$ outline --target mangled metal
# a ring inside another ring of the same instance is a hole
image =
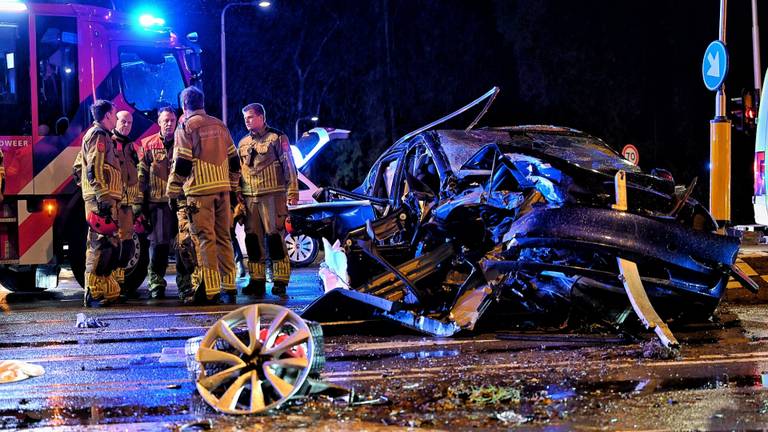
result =
[[[484,317],[501,311],[511,318],[497,321],[509,326],[533,316],[545,322],[563,322],[573,315],[621,324],[631,307],[646,326],[654,330],[668,347],[677,344],[663,319],[706,319],[715,311],[732,273],[739,245],[737,239],[716,234],[717,224],[703,206],[690,197],[693,186],[677,188],[670,175],[659,176],[643,173],[600,140],[573,129],[548,126],[523,126],[472,130],[420,130],[401,139],[378,159],[364,183],[347,197],[342,193],[292,216],[294,230],[312,232],[313,215],[328,215],[328,209],[366,196],[380,205],[365,208],[376,215],[350,230],[333,230],[334,238],[342,239],[349,266],[349,289],[335,289],[308,307],[302,316],[321,321],[344,314],[344,303],[359,317],[362,313],[386,318],[439,337],[474,329]],[[349,226],[360,220],[326,220],[326,225]],[[736,274],[748,286],[751,280]]]

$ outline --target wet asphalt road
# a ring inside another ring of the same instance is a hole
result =
[[[683,345],[679,357],[667,358],[648,335],[647,340],[624,339],[614,334],[579,334],[512,332],[483,333],[448,339],[428,338],[396,328],[365,323],[325,325],[327,364],[322,376],[325,380],[355,389],[358,400],[367,404],[354,406],[324,396],[302,400],[269,415],[244,417],[217,415],[199,398],[186,370],[183,349],[186,339],[201,335],[224,314],[238,306],[182,307],[173,298],[153,307],[138,301],[100,310],[86,310],[80,306],[82,290],[69,278],[55,292],[36,295],[1,294],[3,312],[0,318],[0,360],[13,359],[39,364],[46,369],[45,375],[14,383],[0,384],[0,428],[50,430],[202,430],[189,425],[201,421],[212,430],[374,430],[396,428],[422,428],[442,430],[484,429],[557,430],[623,430],[762,429],[768,427],[768,316],[765,305],[723,304],[714,322],[672,329]],[[268,296],[266,300],[299,310],[321,293],[315,267],[294,272],[287,301]],[[81,311],[110,325],[103,328],[75,328],[75,316]],[[240,304],[249,304],[249,298],[238,298]]]

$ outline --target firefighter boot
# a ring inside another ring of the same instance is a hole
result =
[[[237,261],[237,268],[238,278],[244,278],[248,275],[248,271],[244,261],[246,260],[242,259]]]
[[[248,261],[248,267],[250,275],[250,280],[248,285],[242,289],[242,294],[258,297],[260,298],[264,296],[266,291],[266,268],[265,263],[256,261]]]
[[[218,301],[219,304],[236,304],[237,302],[237,291],[235,290],[224,290],[220,295]]]
[[[273,285],[271,292],[272,292],[272,295],[282,297],[287,297],[286,290],[287,284],[283,282],[279,282],[275,281]]]
[[[272,294],[276,296],[285,297],[286,295],[286,289],[290,276],[290,263],[288,257],[284,257],[272,261],[273,277],[273,283]]]
[[[205,288],[204,283],[197,286],[199,287],[181,300],[184,305],[204,305],[212,303],[210,302],[205,293]]]
[[[242,288],[242,294],[245,295],[261,298],[265,295],[266,289],[266,280],[259,280],[251,279],[248,284],[248,285]]]
[[[165,278],[168,262],[169,244],[159,244],[150,249],[150,263],[148,271],[149,281],[149,292],[150,300],[158,300],[164,298],[167,284]]]
[[[86,287],[84,295],[84,307],[100,307],[107,306],[115,302],[119,296],[119,287],[116,281],[110,276],[100,276],[90,273],[85,273]]]
[[[179,299],[183,300],[187,297],[192,296],[194,292],[192,285],[192,279],[191,274],[186,274],[178,273],[177,269],[176,281],[178,289],[178,295]]]

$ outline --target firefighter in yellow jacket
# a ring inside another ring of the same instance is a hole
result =
[[[186,201],[186,210],[189,217],[191,234],[199,240],[198,260],[192,276],[194,295],[186,299],[184,303],[204,303],[212,301],[223,290],[222,301],[234,303],[236,297],[234,260],[230,234],[231,220],[231,204],[235,199],[240,167],[233,141],[227,128],[223,122],[205,113],[203,92],[191,85],[180,94],[185,117],[176,131],[172,171],[168,182],[167,191],[171,206],[175,211],[178,207],[178,198],[183,191]]]
[[[106,305],[116,300],[120,293],[119,285],[112,275],[117,263],[118,245],[118,235],[117,221],[118,205],[123,195],[123,184],[120,165],[111,133],[116,124],[116,111],[111,102],[104,100],[96,100],[90,110],[95,122],[82,138],[81,159],[83,177],[81,181],[87,221],[89,225],[87,240],[85,271],[85,294],[84,303],[86,307],[96,307]]]
[[[158,110],[158,124],[161,131],[142,140],[139,158],[139,181],[152,230],[149,236],[149,248],[150,260],[148,272],[150,300],[162,299],[165,295],[166,283],[165,278],[170,250],[170,246],[179,229],[178,215],[168,207],[167,185],[171,171],[175,131],[177,127],[177,117],[172,107],[163,107]],[[183,299],[191,293],[191,270],[181,265],[177,254],[176,277],[179,297]]]
[[[257,103],[251,103],[242,109],[246,127],[249,131],[248,135],[239,141],[238,150],[241,163],[241,188],[246,207],[245,240],[249,262],[250,282],[243,290],[243,294],[260,296],[265,293],[266,283],[266,265],[268,259],[272,265],[273,275],[272,295],[285,295],[290,276],[290,264],[284,240],[285,236],[285,221],[288,215],[286,200],[293,206],[298,200],[298,188],[297,171],[291,154],[289,141],[285,134],[267,125],[264,106]]]
[[[124,286],[126,268],[135,251],[135,245],[133,239],[135,219],[141,217],[141,213],[134,214],[134,208],[137,204],[141,204],[141,197],[138,179],[138,156],[132,141],[128,137],[132,128],[133,118],[131,113],[127,111],[118,111],[116,126],[112,133],[112,138],[116,146],[116,154],[121,166],[121,174],[123,181],[123,191],[118,210],[118,237],[120,241],[118,268],[113,272],[113,276],[121,286],[121,295],[130,298],[138,298],[136,287],[128,288]]]

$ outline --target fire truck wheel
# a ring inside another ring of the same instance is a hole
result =
[[[82,288],[84,286],[85,258],[87,229],[87,225],[82,217],[72,221],[70,229],[66,230],[67,234],[67,241],[68,249],[66,254],[72,271],[75,278]]]
[[[14,269],[4,268],[0,270],[0,285],[12,292],[23,292],[42,291],[42,289],[36,287],[35,284],[36,266],[33,265],[23,269]]]
[[[148,273],[149,259],[149,242],[146,235],[140,235],[134,234],[133,237],[135,247],[133,256],[126,267],[125,274],[124,289],[129,292],[135,292],[143,283]]]

